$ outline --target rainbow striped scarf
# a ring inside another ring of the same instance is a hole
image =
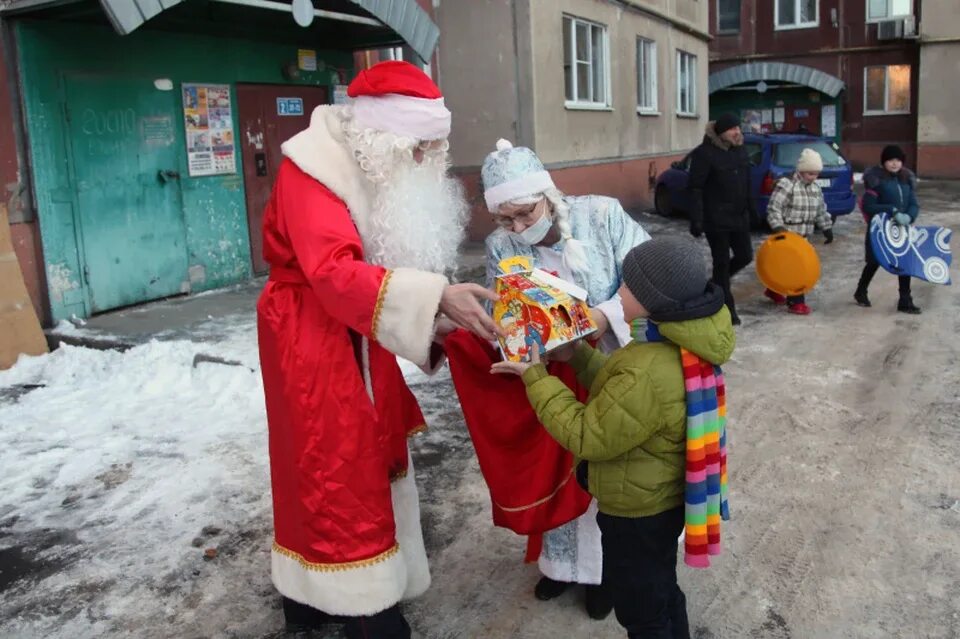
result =
[[[719,555],[721,549],[720,520],[729,520],[726,441],[726,396],[724,379],[721,368],[706,361],[695,354],[681,347],[681,358],[685,383],[687,414],[685,510],[685,563],[691,567],[706,568],[710,565],[709,555]],[[647,342],[664,341],[655,323],[647,322],[645,334]],[[640,326],[636,324],[632,327],[635,338],[639,335]]]
[[[720,368],[681,347],[681,354],[686,393],[687,415],[687,440],[685,506],[685,564],[703,569],[710,566],[709,555],[719,555],[721,548],[721,520],[729,520],[726,439],[726,395],[723,375]]]

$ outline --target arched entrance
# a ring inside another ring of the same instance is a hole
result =
[[[745,130],[760,133],[788,132],[822,135],[839,142],[842,116],[838,96],[847,87],[841,79],[818,69],[806,66],[781,62],[755,62],[725,68],[710,74],[708,83],[711,100],[711,118],[725,112],[734,112],[740,115]]]

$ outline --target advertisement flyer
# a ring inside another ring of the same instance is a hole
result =
[[[824,105],[822,108],[822,115],[821,134],[825,137],[834,137],[837,135],[836,126],[836,105]]]
[[[228,85],[184,84],[182,89],[189,171],[190,177],[230,174],[236,173],[236,167],[232,113],[230,90]]]

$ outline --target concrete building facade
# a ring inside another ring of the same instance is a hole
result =
[[[936,178],[960,178],[960,111],[957,107],[957,82],[960,77],[960,5],[954,2],[929,0],[923,4],[924,15],[920,27],[920,62],[917,137],[917,159],[919,172],[924,176]]]
[[[434,17],[440,29],[438,79],[454,118],[451,147],[456,172],[462,177],[475,205],[470,237],[480,239],[493,228],[480,196],[479,166],[501,137],[536,150],[560,188],[571,194],[595,193],[616,197],[628,208],[650,205],[656,175],[700,142],[707,119],[708,3],[696,0],[440,0],[434,3]]]

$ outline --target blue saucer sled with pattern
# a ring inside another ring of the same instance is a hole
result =
[[[905,227],[897,224],[889,214],[885,213],[874,216],[870,224],[870,240],[875,257],[882,268],[895,275],[906,275],[936,284],[951,285],[950,268],[952,261],[950,245],[952,229],[936,226],[913,226]]]

